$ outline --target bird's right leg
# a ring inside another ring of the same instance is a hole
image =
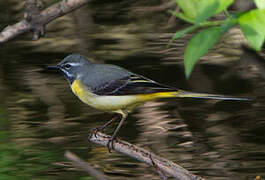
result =
[[[128,114],[128,112],[124,110],[122,112],[122,118],[120,122],[116,128],[113,134],[110,138],[107,144],[108,149],[111,154],[111,150],[115,150],[114,149],[113,143],[116,138],[117,134],[123,123],[126,119]]]
[[[99,127],[95,128],[93,128],[91,133],[90,134],[89,138],[91,138],[93,134],[94,135],[96,136],[94,137],[98,137],[96,135],[98,131],[102,131],[113,122],[119,118],[120,114],[118,114],[115,116],[109,121],[103,125]]]

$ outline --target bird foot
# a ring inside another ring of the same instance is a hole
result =
[[[103,131],[104,130],[100,127],[98,128],[93,128],[91,132],[90,131],[89,140],[92,136],[96,136],[94,137],[97,138],[97,134],[99,131]]]
[[[115,137],[111,136],[109,140],[108,139],[107,147],[110,154],[112,150],[116,150],[114,148],[114,144],[113,144],[116,139]]]

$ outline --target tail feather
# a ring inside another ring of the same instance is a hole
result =
[[[180,90],[176,92],[176,97],[188,97],[192,98],[209,99],[224,100],[228,100],[245,101],[251,101],[252,99],[253,98],[241,97],[237,97],[221,95],[215,94],[199,93],[192,92]]]

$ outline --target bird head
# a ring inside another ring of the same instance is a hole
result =
[[[87,58],[81,55],[77,54],[71,54],[64,58],[60,63],[55,66],[49,66],[46,68],[51,69],[56,69],[61,71],[69,82],[71,84],[74,80],[83,76],[88,70],[88,69],[93,63],[89,61],[88,60]]]

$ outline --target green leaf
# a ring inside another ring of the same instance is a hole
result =
[[[254,49],[258,51],[262,49],[261,48],[264,42],[265,38],[265,9],[255,9],[243,14],[239,18],[239,23],[240,27],[242,30],[244,35]]]
[[[193,21],[195,20],[191,19],[184,14],[183,13],[170,10],[168,12],[173,15],[181,19],[182,20],[192,24],[195,22]]]
[[[221,35],[221,28],[219,27],[212,27],[201,31],[192,38],[189,42],[186,48],[184,58],[185,69],[185,73],[186,77],[189,77],[190,73],[191,73],[194,66],[201,56],[202,56],[217,42]]]
[[[232,3],[233,3],[233,0],[201,0],[197,8],[197,16],[195,20],[195,24],[198,24],[204,21],[210,17],[223,11]]]
[[[195,20],[195,24],[198,24],[204,21],[213,15],[214,15],[217,10],[219,5],[218,1],[214,0],[202,0],[198,7],[198,14]]]
[[[260,9],[264,9],[265,7],[265,0],[254,0],[256,6]]]
[[[197,12],[198,6],[200,2],[200,0],[176,0],[177,5],[178,5],[186,16],[191,19],[194,20],[197,15]]]
[[[235,0],[217,0],[219,4],[217,11],[214,13],[217,14],[227,9],[234,1]]]
[[[191,32],[197,28],[197,26],[190,26],[190,27],[183,29],[185,30],[178,31],[174,34],[170,41],[171,44],[174,40],[175,40],[182,37],[187,33]]]

